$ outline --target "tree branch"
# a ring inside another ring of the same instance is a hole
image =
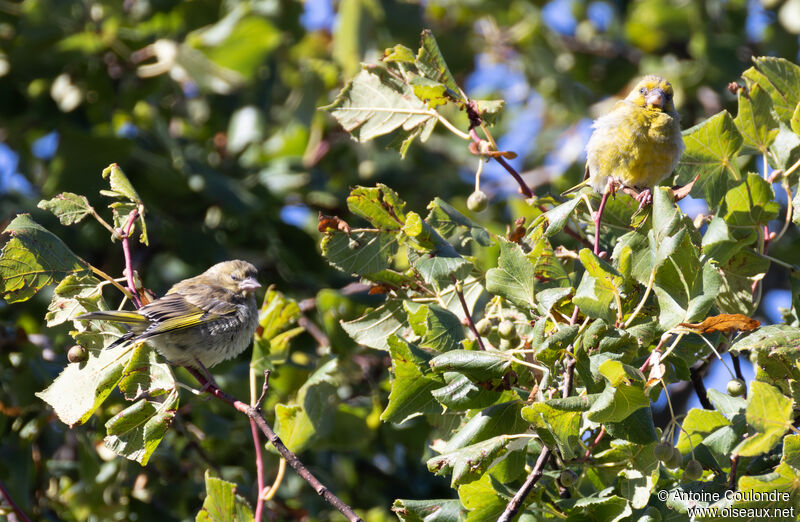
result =
[[[455,277],[456,276],[451,275],[451,279],[453,282],[455,291],[458,297],[467,320],[468,325],[475,336],[479,347],[484,351],[486,350],[481,337],[472,319],[470,311],[463,294],[461,286]]]
[[[232,406],[238,411],[245,414],[254,421],[260,430],[292,468],[322,497],[352,522],[363,520],[350,507],[329,490],[311,473],[293,452],[288,449],[262,416],[260,408],[254,408],[221,390],[213,383],[209,382],[205,375],[196,368],[185,367],[208,392],[224,402]]]
[[[690,378],[697,396],[704,409],[710,410],[714,409],[708,398],[706,389],[700,371],[690,367]]]
[[[129,240],[131,233],[132,226],[139,214],[138,208],[130,212],[126,225],[122,233],[120,234],[125,262],[125,275],[127,279],[128,289],[131,293],[132,302],[137,309],[141,308],[142,304],[135,287],[131,258]]]
[[[522,486],[517,492],[509,503],[504,511],[498,519],[498,522],[510,522],[522,506],[524,500],[530,492],[535,484],[542,476],[544,467],[547,463],[550,457],[551,453],[549,449],[544,447],[541,452],[533,469],[526,479]]]

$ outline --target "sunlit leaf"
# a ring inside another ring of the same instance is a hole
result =
[[[0,253],[0,297],[11,303],[30,299],[43,287],[59,282],[70,274],[85,275],[89,273],[88,265],[77,256],[56,236],[32,220],[28,214],[20,214],[11,221],[3,232],[6,242]]]

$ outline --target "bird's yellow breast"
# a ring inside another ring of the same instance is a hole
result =
[[[678,114],[644,108],[624,100],[617,103],[613,111],[595,121],[593,133],[587,145],[587,161],[591,183],[596,190],[602,192],[609,177],[627,186],[639,188],[651,188],[671,173],[678,161],[683,150]]]

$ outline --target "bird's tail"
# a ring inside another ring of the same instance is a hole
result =
[[[97,311],[77,316],[76,319],[81,320],[102,320],[114,322],[118,322],[131,324],[146,323],[147,319],[138,313],[130,311]]]
[[[142,325],[147,324],[148,320],[136,312],[126,311],[98,311],[85,314],[75,317],[79,320],[100,320],[121,323],[128,325]],[[104,348],[107,349],[121,345],[134,338],[138,335],[135,327],[134,331],[130,331],[124,334],[114,342]]]

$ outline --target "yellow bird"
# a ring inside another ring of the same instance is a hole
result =
[[[677,164],[684,149],[680,126],[680,118],[673,105],[673,89],[670,83],[660,76],[648,75],[641,79],[625,99],[617,102],[611,112],[597,119],[592,126],[594,130],[587,145],[587,180],[596,191],[603,194],[600,206],[594,217],[595,227],[595,253],[599,253],[599,224],[609,194],[613,194],[618,187],[627,187],[640,192],[636,197],[642,207],[652,201],[651,189],[672,172]]]

